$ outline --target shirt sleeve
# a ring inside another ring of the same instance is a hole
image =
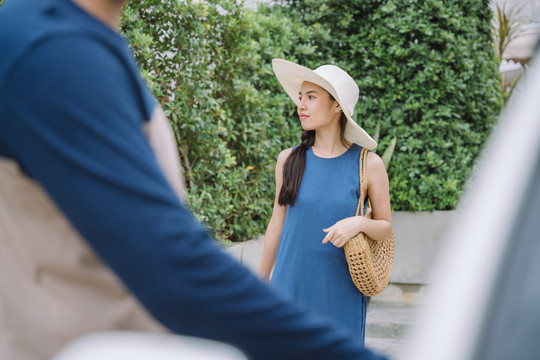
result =
[[[9,79],[9,91],[2,100],[5,119],[0,130],[0,141],[8,155],[16,159],[26,173],[40,183],[71,222],[96,252],[136,296],[155,318],[176,333],[208,338],[235,344],[254,359],[382,359],[363,347],[343,330],[330,326],[323,320],[289,304],[277,296],[264,284],[221,250],[181,204],[166,181],[142,132],[141,110],[133,81],[120,58],[96,40],[66,37],[50,40],[34,48],[15,68]]]

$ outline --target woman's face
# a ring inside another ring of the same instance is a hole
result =
[[[334,124],[340,117],[340,111],[336,111],[336,109],[341,110],[337,101],[331,99],[330,94],[320,86],[310,82],[304,82],[299,93],[299,104],[297,110],[301,123],[302,128],[305,130],[317,130]]]

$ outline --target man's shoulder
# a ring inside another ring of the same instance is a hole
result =
[[[14,71],[13,67],[35,48],[57,38],[71,39],[76,42],[81,38],[86,38],[98,42],[115,42],[119,45],[123,45],[122,38],[104,25],[84,12],[69,0],[41,0],[37,2],[33,0],[7,0],[0,10],[0,48],[2,48],[2,61],[0,61],[0,85],[5,81],[5,77]]]

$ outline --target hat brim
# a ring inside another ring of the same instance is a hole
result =
[[[304,82],[308,81],[320,86],[327,91],[341,104],[340,98],[332,84],[323,77],[312,70],[300,65],[281,59],[273,59],[272,64],[273,70],[278,80],[286,92],[297,106],[299,105],[299,93]],[[347,118],[347,122],[344,135],[347,140],[369,149],[374,149],[378,144],[373,140],[370,135],[354,121],[350,115],[345,113]]]

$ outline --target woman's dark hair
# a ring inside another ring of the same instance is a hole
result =
[[[303,175],[306,157],[306,151],[315,143],[315,131],[312,130],[302,132],[302,140],[301,144],[294,148],[284,164],[283,173],[283,180],[278,199],[278,204],[284,206],[288,205],[293,206],[295,202]],[[344,135],[347,119],[342,111],[340,119],[340,134],[342,143],[346,144]],[[336,99],[330,94],[331,101]]]

